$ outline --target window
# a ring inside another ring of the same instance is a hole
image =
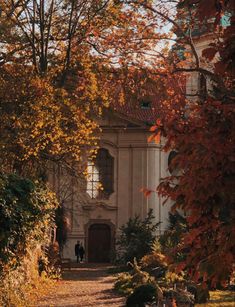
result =
[[[141,109],[150,109],[151,107],[151,102],[146,100],[142,100],[141,102],[140,100],[140,105]]]
[[[87,167],[87,192],[91,198],[97,198],[99,192],[100,186],[99,178],[99,174],[98,170],[96,166],[93,162],[89,161]]]
[[[102,148],[98,152],[96,158],[93,162],[88,162],[87,171],[87,192],[91,198],[95,199],[107,199],[113,192],[113,179],[114,175],[113,168],[114,170],[113,163],[113,157],[109,154],[108,150]]]

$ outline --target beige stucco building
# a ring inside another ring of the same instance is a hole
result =
[[[63,257],[75,260],[74,246],[78,240],[84,245],[86,252],[86,261],[93,262],[106,262],[112,260],[115,247],[115,241],[119,233],[119,229],[131,217],[138,215],[142,218],[146,217],[148,210],[152,208],[156,221],[162,222],[158,230],[158,234],[162,232],[166,227],[169,209],[169,205],[162,206],[162,200],[156,193],[152,193],[147,199],[141,191],[141,188],[146,187],[155,191],[162,177],[167,176],[167,154],[161,151],[161,144],[157,144],[153,142],[149,143],[148,138],[150,134],[149,127],[143,120],[137,119],[132,119],[125,114],[113,111],[108,111],[104,115],[100,123],[102,130],[100,141],[100,154],[101,158],[98,167],[94,164],[90,166],[90,173],[87,180],[83,185],[79,183],[67,174],[58,173],[54,172],[54,177],[52,180],[54,188],[60,191],[61,196],[70,227],[67,236],[67,240],[63,250]],[[103,181],[103,191],[99,192],[97,188],[97,181]],[[102,167],[104,169],[102,179],[99,173]],[[106,181],[104,176],[108,176]]]

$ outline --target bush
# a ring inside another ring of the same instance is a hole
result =
[[[164,277],[168,266],[168,264],[166,256],[162,253],[160,249],[156,250],[154,250],[149,254],[145,255],[140,261],[141,267],[145,270],[152,276],[154,276],[155,279],[158,279]]]
[[[107,269],[107,273],[111,275],[112,275],[125,272],[129,272],[131,270],[129,266],[125,265],[121,265],[119,266],[111,267]]]
[[[209,291],[207,287],[203,287],[202,285],[197,285],[196,288],[195,299],[196,303],[201,304],[201,303],[205,303],[209,300],[210,296]]]
[[[164,297],[166,302],[170,302],[174,301],[176,304],[176,306],[190,306],[188,307],[194,306],[194,299],[193,295],[189,292],[185,290],[179,289],[174,290],[172,289],[168,289],[164,291]]]
[[[20,177],[14,174],[7,175],[0,173],[0,222],[1,226],[0,231],[0,263],[2,269],[7,264],[8,267],[14,267],[20,264],[21,258],[26,254],[28,245],[36,245],[40,242],[45,243],[45,239],[48,238],[49,230],[53,225],[54,211],[57,206],[57,202],[53,193],[49,191],[45,185],[39,182],[34,182],[28,179]]]
[[[0,270],[0,280],[1,288],[0,301],[3,306],[20,306],[19,302],[23,300],[25,295],[24,290],[34,282],[33,280],[38,278],[38,260],[43,254],[41,246],[49,243],[51,227],[54,227],[54,213],[57,206],[57,202],[53,193],[49,191],[46,185],[40,182],[31,180],[12,174],[6,174],[0,173]]]
[[[115,288],[119,293],[127,295],[133,292],[135,288],[145,284],[154,284],[154,279],[146,272],[142,270],[141,269],[136,260],[135,258],[133,264],[129,263],[132,267],[131,271],[127,273],[122,273],[118,275],[118,278],[115,284]]]
[[[133,291],[134,287],[132,280],[132,275],[129,273],[120,273],[119,275],[118,273],[117,281],[116,281],[114,286],[115,290],[116,290],[121,294],[127,295],[131,293]]]
[[[154,234],[151,238],[152,246],[148,246],[148,252],[139,260],[139,266],[135,258],[133,264],[129,262],[133,269],[127,273],[120,274],[114,287],[120,292],[128,296],[127,302],[127,306],[143,306],[148,302],[160,305],[165,304],[177,304],[177,306],[194,306],[195,301],[200,302],[205,302],[209,299],[208,290],[202,288],[201,285],[196,285],[189,279],[187,270],[179,271],[175,270],[175,264],[185,256],[187,251],[181,254],[173,254],[173,252],[181,240],[181,235],[187,228],[184,218],[178,213],[170,214],[170,224],[167,232],[161,237],[159,241],[154,241]],[[124,239],[123,247],[127,247],[122,259],[126,259],[135,253],[139,255],[141,254],[141,250],[140,245],[127,241],[139,236],[141,241],[143,232],[147,238],[151,236],[146,236],[146,232],[142,231],[145,227],[139,219],[136,218],[129,221],[122,229],[123,230],[121,238]],[[155,299],[150,300],[148,289],[150,284],[155,290]],[[138,248],[140,252],[137,253],[135,248],[131,251],[133,245]],[[151,220],[151,211],[148,216]]]
[[[186,218],[177,211],[173,213],[169,213],[169,224],[168,228],[164,233],[164,234],[160,236],[159,241],[161,245],[164,252],[165,253],[169,255],[173,258],[175,262],[179,262],[186,258],[186,251],[183,253],[176,252],[176,249],[179,244],[181,244],[181,239],[183,234],[188,231],[188,227],[187,225]]]
[[[152,210],[149,210],[147,217],[142,221],[139,216],[135,216],[134,218],[130,218],[128,222],[120,228],[121,232],[120,238],[117,243],[119,251],[121,249],[121,255],[119,255],[119,260],[124,263],[131,261],[135,258],[139,260],[145,255],[151,251],[151,248],[155,239],[155,232],[160,223],[153,223],[154,218]]]
[[[158,267],[165,268],[168,266],[168,262],[167,258],[162,252],[162,248],[159,242],[160,241],[155,241],[152,247],[152,252],[145,255],[142,258],[140,262],[141,266],[144,268],[154,268]]]
[[[4,271],[5,274],[0,277],[0,306],[19,307],[32,306],[32,294],[38,293],[38,291],[41,286],[45,287],[50,281],[44,277],[46,276],[39,277],[38,268],[38,258],[41,254],[41,250],[39,246],[37,248],[32,250],[28,250],[27,255],[24,256],[21,261],[21,264],[14,268]]]
[[[145,305],[145,303],[151,303],[155,301],[157,301],[157,295],[156,288],[151,284],[145,284],[135,288],[134,292],[128,297],[126,302],[126,306],[131,307],[144,307]]]

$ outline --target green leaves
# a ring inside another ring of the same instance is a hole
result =
[[[20,264],[22,257],[26,255],[28,246],[31,246],[40,242],[46,243],[47,237],[47,232],[52,227],[54,222],[53,220],[54,212],[57,206],[57,202],[53,193],[50,192],[46,186],[41,183],[32,181],[28,179],[20,177],[14,174],[7,175],[2,173],[0,173],[0,247],[0,261],[1,267],[0,276],[3,272],[5,266],[14,267]]]
[[[121,232],[120,238],[117,243],[122,252],[121,259],[123,262],[131,261],[135,258],[138,260],[142,258],[143,256],[151,251],[151,248],[155,239],[155,232],[160,223],[155,223],[154,220],[153,212],[151,209],[148,213],[147,217],[143,220],[138,216],[129,219],[127,223],[120,228]]]

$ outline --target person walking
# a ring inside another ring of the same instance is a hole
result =
[[[77,263],[79,263],[79,259],[80,253],[79,254],[80,247],[80,243],[78,240],[75,246],[75,255],[77,259]]]
[[[85,255],[85,250],[82,244],[80,244],[79,253],[81,263],[83,261],[84,253]]]

